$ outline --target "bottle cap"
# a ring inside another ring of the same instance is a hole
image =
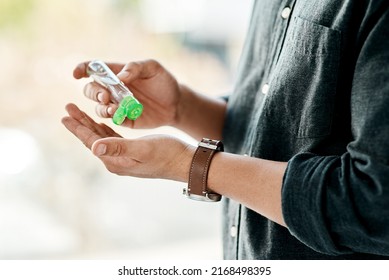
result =
[[[143,110],[143,106],[137,99],[132,96],[127,96],[119,103],[119,107],[118,108],[113,116],[113,122],[118,125],[121,125],[124,121],[126,117],[131,120],[136,120],[142,114]]]

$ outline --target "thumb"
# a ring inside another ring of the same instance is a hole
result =
[[[123,68],[117,75],[120,80],[125,83],[130,83],[134,80],[138,79],[140,77],[142,70],[143,67],[141,63],[137,62],[129,62],[131,63],[127,63]]]
[[[94,155],[98,157],[107,156],[114,157],[124,156],[128,149],[127,145],[129,140],[126,140],[122,138],[116,137],[112,137],[108,138],[100,139],[94,142],[91,149]]]
[[[127,63],[123,68],[117,75],[122,82],[126,83],[130,83],[135,80],[138,79],[147,79],[152,77],[157,74],[157,72],[161,69],[161,65],[156,61],[151,59],[149,60],[134,62]]]

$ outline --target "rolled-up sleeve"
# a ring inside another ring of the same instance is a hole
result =
[[[350,102],[351,110],[351,130],[353,140],[348,144],[346,153],[340,156],[321,156],[310,153],[297,154],[290,160],[284,177],[282,191],[282,206],[284,219],[292,235],[308,246],[319,252],[335,255],[356,252],[384,255],[389,255],[389,42],[389,14],[387,8],[371,25],[370,31],[365,36],[364,42],[359,50],[355,68]]]

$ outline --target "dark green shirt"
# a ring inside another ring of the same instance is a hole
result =
[[[389,258],[389,7],[389,0],[262,0],[255,2],[250,28],[242,56],[235,88],[229,99],[223,138],[227,152],[278,161],[287,161],[288,165],[282,188],[282,209],[287,228],[280,226],[232,200],[224,199],[224,255],[226,259],[356,259]]]

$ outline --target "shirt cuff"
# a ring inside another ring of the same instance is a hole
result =
[[[282,193],[282,209],[285,222],[291,234],[307,246],[314,250],[324,254],[335,255],[342,254],[351,252],[342,250],[335,245],[328,229],[326,213],[326,197],[324,185],[326,173],[340,158],[335,156],[323,157],[308,153],[303,153],[295,156],[289,161],[283,180]]]

